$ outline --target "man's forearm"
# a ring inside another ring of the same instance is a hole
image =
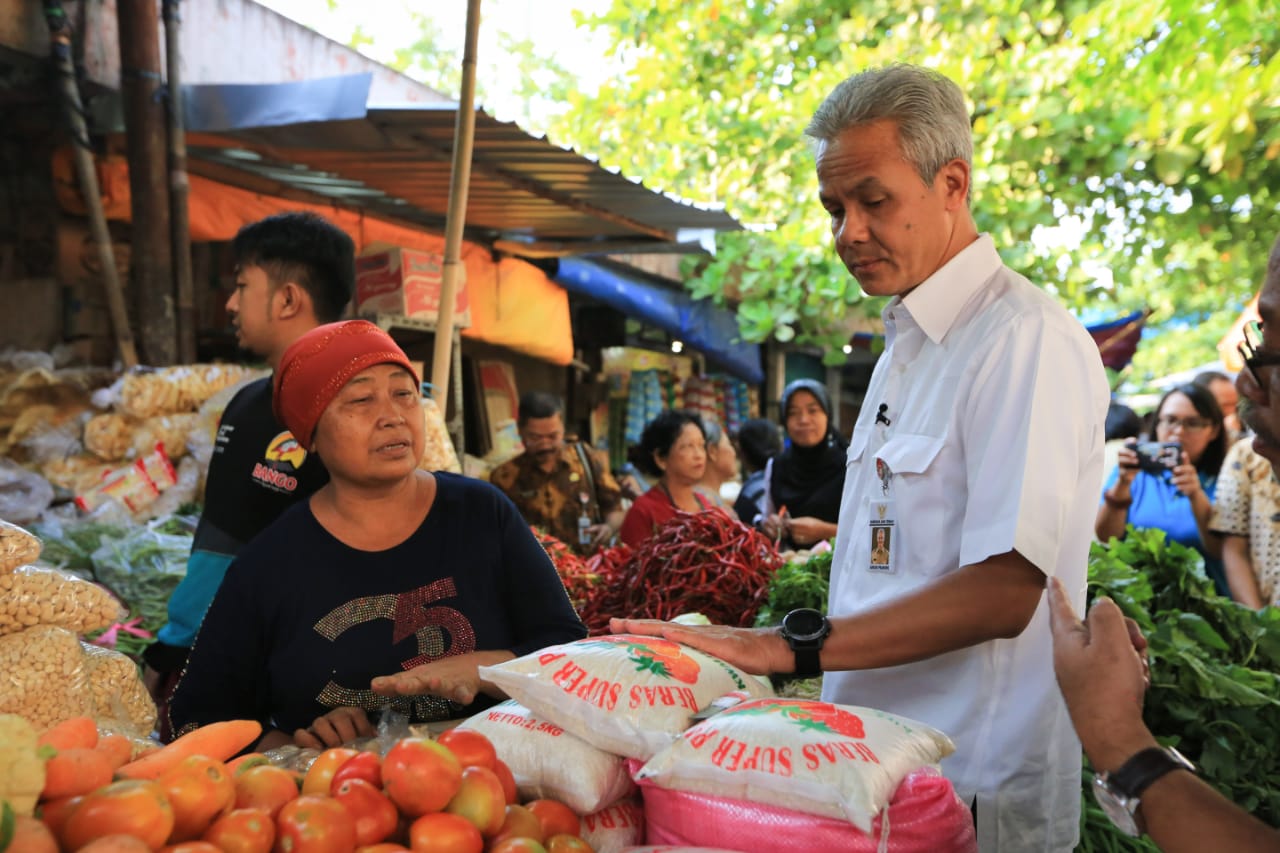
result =
[[[1139,811],[1147,833],[1164,853],[1200,853],[1211,850],[1232,851],[1236,853],[1273,853],[1280,849],[1280,834],[1225,798],[1221,794],[1195,775],[1185,771],[1172,771],[1151,784],[1142,795]]]
[[[1227,534],[1223,536],[1222,555],[1224,571],[1232,598],[1244,606],[1257,610],[1264,605],[1249,550],[1249,539],[1243,536]]]
[[[833,629],[820,654],[823,671],[866,669],[910,663],[991,640],[1018,636],[1030,621],[1043,595],[1045,580],[1042,572],[1016,552],[1008,552],[952,573],[915,592],[858,615],[832,619]]]

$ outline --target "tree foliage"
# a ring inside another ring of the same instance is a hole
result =
[[[859,69],[904,61],[932,67],[960,83],[971,103],[975,137],[973,209],[980,228],[992,233],[1007,262],[1058,296],[1071,310],[1112,316],[1148,306],[1161,335],[1139,349],[1134,381],[1213,359],[1213,346],[1262,280],[1268,250],[1280,226],[1280,7],[1270,0],[955,0],[930,4],[901,0],[616,0],[607,12],[583,22],[607,30],[628,71],[604,83],[596,95],[573,95],[571,109],[551,128],[557,138],[598,154],[603,162],[691,200],[720,203],[753,230],[723,239],[716,260],[690,272],[693,292],[739,302],[744,338],[791,340],[825,346],[835,358],[852,325],[878,310],[834,258],[802,129],[815,108],[837,82]]]

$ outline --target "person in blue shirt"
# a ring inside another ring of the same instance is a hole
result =
[[[1221,595],[1230,596],[1221,559],[1221,538],[1209,530],[1217,478],[1226,454],[1227,442],[1223,414],[1214,396],[1204,387],[1186,383],[1165,393],[1156,411],[1155,429],[1157,442],[1177,442],[1182,446],[1177,464],[1156,474],[1139,469],[1135,441],[1119,449],[1118,465],[1106,482],[1094,529],[1099,539],[1123,538],[1128,523],[1137,528],[1156,528],[1165,531],[1169,539],[1199,552],[1204,558],[1206,572]]]

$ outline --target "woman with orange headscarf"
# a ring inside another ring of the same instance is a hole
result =
[[[406,356],[385,332],[363,320],[319,326],[296,341],[285,354],[273,382],[273,409],[299,442],[325,462],[331,482],[285,514],[245,547],[234,561],[207,614],[169,710],[175,734],[223,718],[259,719],[267,730],[258,749],[294,742],[301,746],[331,746],[373,733],[370,713],[389,706],[419,722],[462,717],[479,709],[492,689],[482,683],[477,670],[550,645],[582,638],[586,634],[550,561],[509,499],[487,482],[419,469],[425,427],[416,375]]]

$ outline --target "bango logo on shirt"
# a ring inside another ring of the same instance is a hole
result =
[[[307,452],[287,429],[277,434],[269,444],[264,454],[264,461],[255,464],[252,476],[261,483],[277,491],[292,492],[297,489],[297,478],[292,473],[300,469],[307,457]]]

